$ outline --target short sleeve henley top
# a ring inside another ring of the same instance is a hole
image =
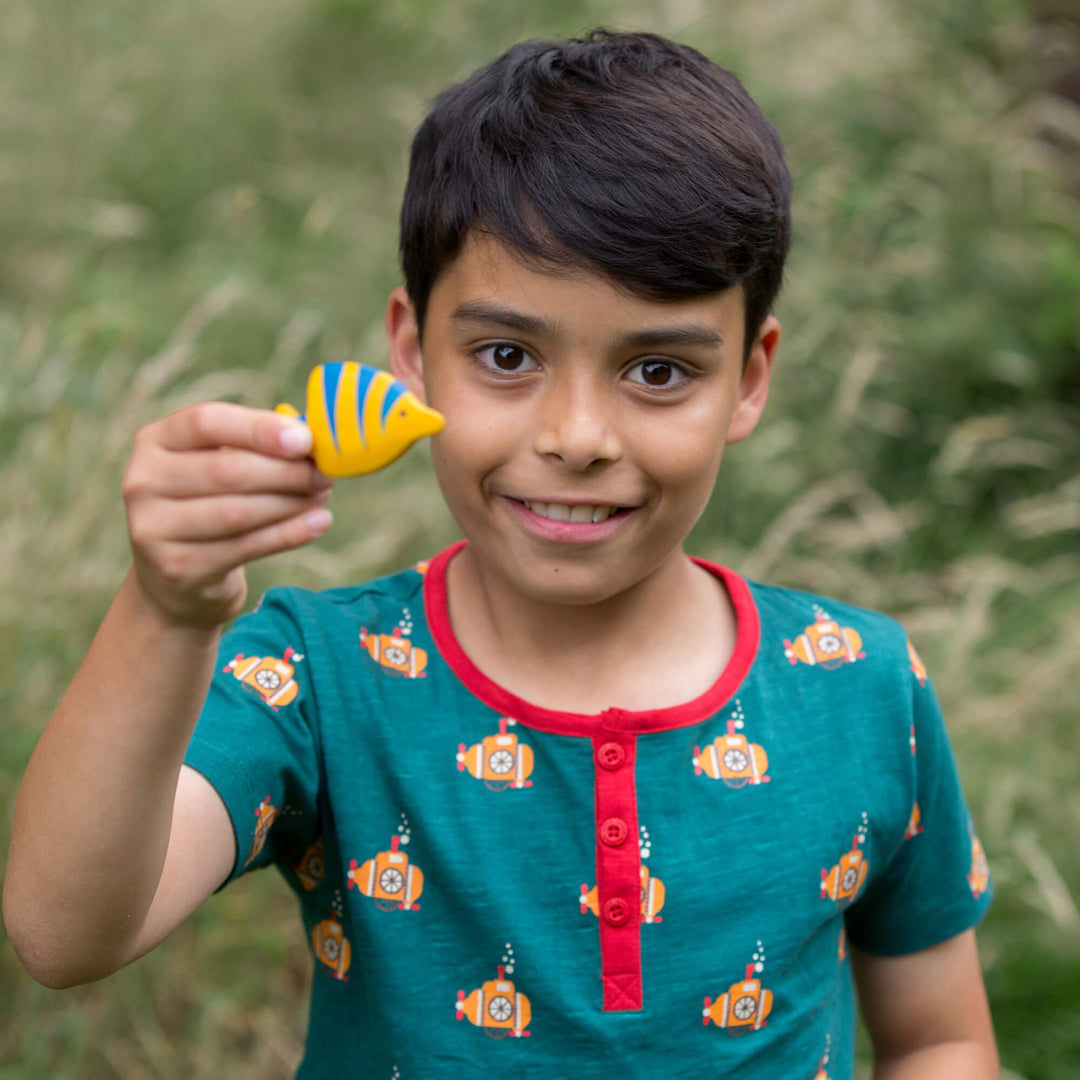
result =
[[[446,612],[446,567],[457,546],[414,568],[362,586],[317,592],[274,589],[222,639],[221,662],[185,760],[219,791],[234,824],[239,854],[232,876],[273,862],[296,892],[315,963],[309,1033],[300,1078],[385,1077],[389,1080],[484,1077],[650,1080],[677,1076],[847,1080],[852,1076],[855,1004],[846,943],[878,955],[906,955],[973,927],[991,899],[987,867],[963,797],[947,735],[927,672],[899,626],[888,617],[809,594],[757,584],[708,563],[732,598],[738,624],[735,653],[712,689],[685,705],[648,712],[560,713],[527,703],[483,676],[457,644]]]

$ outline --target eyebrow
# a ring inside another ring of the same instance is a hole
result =
[[[476,323],[498,326],[537,336],[558,337],[565,333],[559,322],[531,315],[482,300],[473,300],[461,303],[451,314],[451,321],[458,323]],[[706,324],[690,322],[632,331],[619,339],[617,345],[623,348],[653,348],[667,346],[700,347],[723,347],[723,337],[712,327]]]

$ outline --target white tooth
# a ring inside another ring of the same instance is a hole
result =
[[[604,521],[612,514],[612,508],[607,506],[599,506],[595,508],[592,518],[593,523],[599,523]]]
[[[544,516],[552,520],[566,522],[570,522],[570,508],[564,504],[556,504],[552,503],[547,505],[547,511]]]
[[[591,523],[594,518],[594,507],[586,505],[575,505],[570,512],[570,521],[573,523]]]
[[[526,503],[532,512],[540,516],[547,517],[547,504],[539,502]]]

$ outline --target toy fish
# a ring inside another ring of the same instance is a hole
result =
[[[289,404],[278,404],[276,411],[302,420],[313,433],[313,456],[317,466],[327,476],[340,477],[370,473],[380,469],[397,459],[418,439],[441,432],[445,422],[441,414],[425,405],[399,381],[385,371],[353,362],[335,362],[318,365],[310,374],[307,386],[307,412],[303,414]]]

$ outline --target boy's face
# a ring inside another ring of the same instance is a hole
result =
[[[433,440],[433,462],[449,508],[468,540],[474,565],[494,587],[539,601],[569,604],[600,603],[634,587],[682,553],[682,543],[710,497],[725,445],[751,433],[764,407],[780,325],[770,316],[759,330],[743,368],[744,307],[741,288],[690,300],[657,303],[618,290],[608,279],[577,270],[556,275],[526,268],[495,240],[477,236],[438,279],[430,297],[421,351],[411,305],[403,288],[391,294],[387,314],[393,373],[446,417],[446,429]]]

